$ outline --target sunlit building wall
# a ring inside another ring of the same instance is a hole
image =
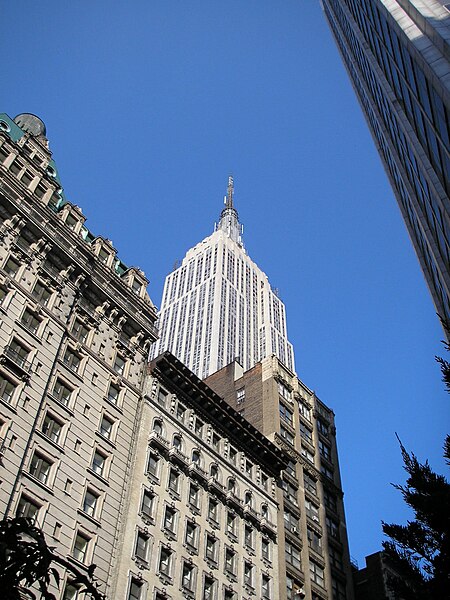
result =
[[[449,133],[450,89],[450,15],[442,2],[432,0],[322,0],[322,5],[389,178],[436,307],[437,312],[442,318],[450,319],[450,200],[450,137]]]

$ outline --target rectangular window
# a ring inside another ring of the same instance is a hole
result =
[[[61,434],[62,424],[58,421],[48,412],[47,412],[44,419],[42,426],[42,430],[43,434],[50,438],[53,442],[58,443]]]
[[[218,543],[216,538],[209,534],[208,533],[206,538],[205,553],[205,557],[210,560],[216,563],[217,561],[217,549]]]
[[[52,293],[49,288],[39,281],[37,281],[32,291],[32,295],[37,302],[42,304],[46,306],[47,305]]]
[[[217,434],[213,433],[211,439],[211,444],[214,449],[218,451],[219,451],[220,439],[221,439]]]
[[[132,578],[130,583],[129,590],[127,598],[127,600],[141,600],[142,592],[143,585],[142,582],[136,579]]]
[[[317,584],[321,586],[324,586],[324,571],[322,567],[313,561],[310,561],[309,565],[310,569],[310,572],[311,580]]]
[[[246,460],[245,467],[245,469],[247,476],[252,477],[253,469],[253,465],[250,461]]]
[[[236,575],[236,552],[230,548],[226,548],[225,551],[225,571],[232,574],[232,575]]]
[[[98,506],[99,496],[96,492],[88,488],[85,493],[83,504],[83,511],[87,514],[92,517],[96,517],[96,511]]]
[[[236,391],[236,404],[238,405],[242,404],[245,400],[245,388],[240,388],[240,389]]]
[[[36,478],[44,484],[48,483],[52,463],[42,456],[39,452],[35,451],[32,458],[29,471],[31,475]]]
[[[33,314],[30,310],[26,309],[22,316],[21,322],[24,327],[29,330],[32,334],[36,334],[38,330],[41,321]]]
[[[66,385],[62,380],[58,378],[53,389],[52,395],[59,401],[66,406],[69,404],[71,394],[73,390]]]
[[[0,398],[7,403],[11,403],[14,393],[16,386],[13,382],[6,378],[0,373]]]
[[[141,513],[145,516],[149,518],[153,517],[154,494],[147,490],[144,490],[141,503]]]
[[[111,439],[113,428],[114,423],[110,418],[105,415],[103,415],[100,425],[99,431],[101,435],[108,439]]]
[[[307,533],[308,543],[309,547],[315,551],[316,552],[321,553],[322,551],[322,542],[320,534],[316,532],[316,531],[309,528],[307,528]]]
[[[23,369],[28,369],[30,365],[27,365],[27,361],[30,351],[17,340],[13,338],[4,353],[17,365]]]
[[[244,564],[244,584],[249,586],[252,587],[254,586],[254,569],[253,565],[249,562],[245,561]]]
[[[314,479],[305,471],[303,476],[304,480],[304,484],[305,490],[306,490],[315,495],[317,495],[317,483],[315,479]]]
[[[200,506],[200,492],[199,487],[192,483],[191,482],[189,489],[189,493],[188,500],[190,505],[198,509]]]
[[[306,460],[312,464],[314,464],[314,454],[307,449],[306,447],[302,446],[301,449],[301,454]]]
[[[149,537],[145,534],[139,531],[137,535],[135,549],[135,556],[140,559],[144,561],[148,561],[149,541]]]
[[[253,548],[254,546],[254,541],[253,528],[250,526],[246,524],[244,530],[244,543],[246,547]]]
[[[230,447],[229,450],[229,458],[230,462],[234,465],[236,465],[237,459],[237,452],[234,448]]]
[[[263,574],[262,577],[261,589],[262,591],[262,597],[266,599],[270,599],[272,597],[271,594],[271,580],[268,576]]]
[[[177,419],[182,422],[184,422],[186,415],[186,409],[182,404],[178,402],[177,407]]]
[[[176,522],[176,510],[170,506],[166,506],[164,516],[163,526],[164,528],[165,529],[171,533],[175,534]]]
[[[300,570],[301,568],[300,550],[289,542],[285,542],[285,552],[286,562],[296,568]]]
[[[227,513],[227,533],[235,537],[237,536],[237,518],[235,514],[229,511]]]
[[[212,578],[208,576],[205,576],[204,582],[204,586],[202,600],[216,600],[216,581]]]
[[[306,515],[314,521],[319,523],[319,507],[308,499],[305,499],[305,509]]]
[[[183,562],[182,577],[182,588],[194,594],[195,590],[195,566],[187,562]]]
[[[333,480],[334,475],[333,470],[324,465],[321,465],[321,473],[325,475],[328,479]]]
[[[300,413],[303,417],[309,421],[311,421],[311,409],[305,403],[301,402],[299,402],[299,409]]]
[[[126,363],[124,358],[119,354],[117,354],[115,360],[113,367],[114,371],[120,375],[123,375],[125,369],[125,365]]]
[[[80,562],[85,563],[87,559],[88,548],[90,539],[82,533],[78,532],[76,536],[73,551],[73,557]]]
[[[160,387],[158,391],[157,400],[160,405],[164,407],[166,407],[166,403],[168,395],[168,393]]]
[[[80,356],[76,353],[70,348],[67,348],[67,349],[64,355],[63,360],[64,364],[76,373],[78,372],[81,360]]]
[[[198,534],[199,526],[189,520],[186,525],[185,541],[186,545],[192,549],[198,550]]]
[[[337,496],[327,490],[324,490],[324,502],[326,507],[334,512],[337,512]]]
[[[218,524],[218,502],[210,497],[208,505],[208,518],[216,524],[217,522]]]
[[[151,452],[148,459],[147,466],[147,473],[155,477],[158,477],[159,468],[160,456],[155,453]]]
[[[333,519],[327,516],[326,519],[326,524],[327,530],[330,536],[334,539],[338,540],[340,539],[339,530],[339,523]]]
[[[285,440],[287,442],[291,445],[294,445],[294,442],[295,436],[283,426],[281,424],[280,429],[280,434]]]
[[[327,436],[329,432],[329,428],[327,423],[326,423],[320,419],[318,419],[317,422],[317,426],[320,433],[326,436]]]
[[[289,400],[290,398],[290,391],[286,385],[281,382],[278,382],[278,391],[281,397],[282,397]]]
[[[120,392],[120,388],[117,386],[111,383],[108,390],[108,394],[107,398],[110,403],[117,405],[118,401]]]
[[[195,422],[195,434],[201,437],[203,433],[203,427],[204,425],[202,421],[197,418]]]
[[[106,456],[97,450],[96,450],[93,457],[92,465],[92,469],[96,474],[100,476],[104,476],[106,461]]]
[[[63,600],[76,600],[79,598],[79,594],[80,588],[79,586],[69,582],[67,582],[65,587],[64,589]]]
[[[321,440],[319,440],[319,451],[322,457],[329,461],[331,461],[331,448],[325,443]]]
[[[301,422],[300,425],[300,429],[301,437],[307,441],[312,444],[313,442],[313,435],[311,430],[305,424]]]
[[[179,492],[180,479],[180,475],[179,472],[173,469],[170,469],[169,476],[168,486],[170,490],[178,494]]]
[[[262,558],[266,560],[270,560],[270,543],[269,539],[265,538],[262,538],[261,543],[261,552]]]
[[[16,517],[22,517],[30,519],[34,522],[36,519],[40,506],[26,496],[22,495],[19,502],[16,512]]]
[[[282,484],[284,498],[288,500],[295,505],[298,505],[297,497],[298,489],[289,482],[284,480],[283,479]]]
[[[4,266],[4,269],[6,272],[10,277],[14,277],[17,272],[18,272],[20,265],[19,261],[12,257],[10,257]]]
[[[293,411],[280,402],[279,405],[279,410],[280,418],[285,421],[291,425],[293,425]]]
[[[161,549],[160,555],[159,568],[159,572],[165,575],[170,577],[171,567],[172,552],[169,548],[163,547]]]
[[[81,320],[77,319],[76,319],[73,325],[72,329],[72,333],[75,338],[82,343],[86,343],[89,334],[89,330]]]

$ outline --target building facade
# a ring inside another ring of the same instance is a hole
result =
[[[0,509],[2,517],[24,516],[32,518],[43,531],[50,546],[82,571],[91,563],[97,564],[96,575],[108,597],[118,551],[120,526],[124,517],[124,503],[139,423],[137,419],[150,344],[156,339],[156,311],[146,292],[147,281],[141,270],[123,266],[109,240],[93,236],[85,227],[85,218],[79,208],[64,199],[55,163],[51,159],[43,123],[34,115],[21,115],[13,121],[6,115],[0,115],[0,410],[1,464]],[[78,591],[62,572],[61,596],[66,600],[76,599]]]
[[[170,353],[164,353],[151,363],[141,414],[137,444],[139,448],[130,483],[116,586],[113,590],[113,598],[165,600],[225,600],[276,599],[279,576],[277,533],[277,486],[281,470],[286,467],[287,457]]]
[[[286,317],[284,304],[270,285],[267,276],[248,256],[242,243],[242,230],[234,204],[233,195],[233,181],[230,176],[227,194],[219,222],[214,233],[188,251],[180,266],[166,277],[159,319],[160,337],[152,351],[153,357],[168,349],[201,378],[220,369],[237,358],[246,370],[262,359],[275,353],[289,369],[295,370],[292,346],[287,337]]]
[[[450,100],[450,16],[442,1],[433,0],[322,0],[322,6],[365,116],[393,189],[432,296],[438,314],[443,318],[450,320],[450,145],[449,122]]]
[[[289,456],[289,463],[283,472],[278,494],[279,511],[277,520],[280,573],[278,595],[279,600],[297,600],[302,597],[311,600],[353,600],[351,571],[335,434],[334,415],[305,385],[274,356],[265,359],[246,372],[236,361],[204,380],[236,410]]]

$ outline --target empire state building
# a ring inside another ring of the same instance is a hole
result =
[[[242,229],[234,203],[233,179],[230,177],[221,215],[213,233],[187,252],[180,266],[166,277],[160,314],[160,337],[152,349],[153,357],[168,349],[199,377],[204,378],[236,359],[246,371],[266,357],[274,354],[291,371],[295,370],[292,346],[287,337],[286,317],[284,304],[270,285],[267,275],[250,259],[245,250],[242,238]]]

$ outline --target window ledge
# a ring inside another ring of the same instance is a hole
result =
[[[90,467],[88,467],[87,470],[89,473],[93,475],[97,478],[103,483],[109,487],[109,483],[107,479],[103,476],[97,473]]]
[[[54,493],[51,487],[44,483],[27,471],[23,471],[22,474],[26,476],[44,490],[52,495],[54,495]]]
[[[96,437],[97,436],[103,441],[107,443],[110,446],[115,449],[116,448],[116,444],[111,440],[104,436],[101,432],[97,431],[95,433]]]
[[[98,527],[101,527],[101,524],[99,520],[83,511],[82,509],[78,509],[77,512],[81,515],[87,519],[92,523]]]

